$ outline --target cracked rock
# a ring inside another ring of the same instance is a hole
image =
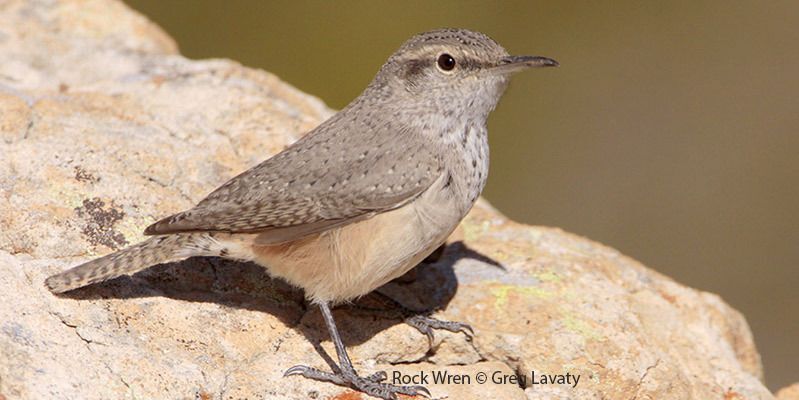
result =
[[[178,54],[173,40],[148,20],[116,0],[52,1],[6,0],[0,11],[0,399],[257,399],[358,398],[362,395],[334,385],[281,376],[286,369],[298,363],[328,369],[325,357],[336,357],[317,309],[305,306],[301,292],[268,277],[260,266],[202,257],[165,265],[57,297],[48,292],[42,282],[49,275],[142,239],[142,229],[158,218],[188,208],[220,184],[285,147],[333,113],[318,100],[295,89],[268,72],[250,69],[228,60],[191,61]],[[333,311],[357,369],[364,374],[386,369],[390,379],[436,373],[470,377],[471,382],[427,382],[434,396],[455,399],[595,399],[774,398],[763,385],[761,363],[745,319],[715,295],[687,288],[598,243],[555,229],[514,224],[481,201],[451,238],[441,257],[380,291],[413,309],[436,309],[435,317],[471,324],[476,336],[471,340],[461,333],[437,332],[431,350],[426,337],[397,317],[370,313],[348,305]],[[507,376],[499,382],[477,383],[478,374]],[[375,305],[368,295],[359,304]]]

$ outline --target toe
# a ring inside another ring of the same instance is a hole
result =
[[[309,368],[309,367],[302,365],[296,365],[292,367],[285,371],[283,376],[286,377],[294,375],[303,375]]]
[[[387,378],[387,373],[384,371],[379,371],[375,373],[366,377],[365,379],[375,382],[379,383],[385,381]]]
[[[461,326],[459,330],[465,334],[470,337],[474,337],[475,334],[473,329],[469,324],[461,323]]]
[[[415,388],[417,393],[415,394],[417,395],[421,395],[429,399],[432,399],[432,396],[428,389],[422,386],[416,386]]]
[[[427,398],[431,400],[432,396],[428,389],[422,386],[413,386],[412,385],[411,390],[412,393],[407,393],[414,396],[422,396]]]

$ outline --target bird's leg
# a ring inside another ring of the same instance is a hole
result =
[[[385,302],[394,307],[403,319],[405,323],[413,327],[427,336],[430,349],[432,350],[435,338],[434,330],[441,329],[453,332],[463,332],[470,341],[475,334],[471,326],[467,324],[459,322],[441,320],[431,317],[432,310],[422,311],[422,312],[410,309],[389,296],[377,291],[373,292]]]
[[[331,338],[334,344],[338,358],[338,371],[332,373],[301,365],[290,367],[283,376],[300,375],[310,379],[329,382],[344,386],[349,386],[366,394],[386,400],[397,400],[397,394],[403,394],[411,396],[422,395],[426,397],[431,397],[429,391],[422,386],[401,386],[382,382],[387,378],[386,372],[380,371],[366,377],[360,377],[354,369],[341,339],[330,309],[328,303],[320,303],[319,305]]]

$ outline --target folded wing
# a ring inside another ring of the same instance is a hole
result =
[[[275,244],[289,241],[368,218],[374,215],[402,206],[426,190],[442,173],[440,160],[425,145],[408,145],[422,141],[402,141],[403,135],[369,135],[367,140],[355,141],[343,135],[326,135],[321,132],[317,134],[310,134],[282,152],[225,183],[191,209],[160,220],[146,229],[144,234],[153,235],[182,232],[211,231],[238,233],[261,233],[258,240],[264,244]]]

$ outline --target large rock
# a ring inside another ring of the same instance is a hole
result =
[[[795,383],[778,391],[776,395],[778,400],[799,400],[799,383]]]
[[[249,69],[227,60],[190,61],[178,55],[173,41],[158,28],[117,1],[6,1],[0,4],[0,399],[249,399],[360,398],[348,389],[281,375],[295,363],[329,368],[323,356],[335,357],[318,310],[306,308],[301,293],[269,277],[257,266],[204,257],[155,267],[136,275],[82,289],[62,298],[51,295],[42,284],[46,276],[142,239],[142,229],[158,218],[189,207],[222,182],[286,146],[332,113],[319,100],[297,91],[267,72]],[[508,398],[772,399],[762,382],[760,361],[744,318],[716,296],[687,288],[600,244],[558,230],[514,224],[481,202],[453,236],[440,261],[424,265],[381,291],[414,308],[439,307],[438,317],[471,323],[477,334],[471,342],[462,334],[438,333],[431,353],[425,337],[396,318],[350,306],[334,311],[357,368],[364,373],[385,369],[407,379],[426,376],[434,396],[456,399]],[[544,374],[570,374],[569,384],[537,385]],[[468,381],[436,384],[431,380],[444,372]],[[365,306],[379,303],[367,297]]]

